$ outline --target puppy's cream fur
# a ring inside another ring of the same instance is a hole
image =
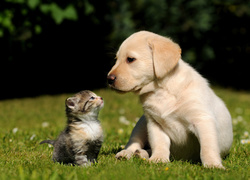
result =
[[[224,168],[222,164],[221,158],[228,154],[233,140],[231,117],[225,105],[214,93],[210,88],[206,80],[190,66],[181,59],[181,50],[179,46],[168,38],[146,31],[140,31],[132,35],[125,40],[120,47],[117,53],[117,59],[116,63],[111,70],[108,75],[115,77],[115,81],[110,85],[114,90],[125,92],[134,92],[138,94],[144,110],[144,114],[140,119],[133,130],[129,141],[124,150],[123,150],[116,155],[117,159],[123,157],[130,158],[135,152],[138,157],[147,158],[153,162],[169,162],[171,154],[175,159],[194,160],[201,160],[205,167],[211,167]],[[142,148],[149,142],[152,152],[151,156]],[[132,63],[127,60],[127,57],[135,59]]]

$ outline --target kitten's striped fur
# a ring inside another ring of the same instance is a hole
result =
[[[57,140],[44,140],[39,144],[48,143],[54,145],[53,159],[54,161],[67,164],[72,164],[82,166],[89,165],[92,163],[97,161],[97,157],[101,148],[103,140],[103,132],[98,116],[99,111],[103,106],[103,99],[87,89],[78,93],[71,97],[67,98],[65,103],[66,105],[67,124],[66,128],[62,131]]]

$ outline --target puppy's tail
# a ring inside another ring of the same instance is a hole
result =
[[[55,142],[55,140],[45,140],[39,143],[42,144],[46,143],[50,144],[54,146]]]

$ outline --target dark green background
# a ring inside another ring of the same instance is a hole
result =
[[[244,0],[139,0],[100,0],[52,0],[2,0],[0,4],[0,69],[1,82],[0,89],[0,99],[71,92],[76,92],[83,89],[92,89],[106,87],[106,75],[113,64],[116,51],[122,41],[131,34],[140,30],[146,30],[170,37],[182,47],[182,58],[193,66],[213,84],[240,89],[250,89],[250,72],[249,67],[250,63],[250,40],[249,36],[250,16],[250,1]]]

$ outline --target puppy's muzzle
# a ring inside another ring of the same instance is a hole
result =
[[[112,74],[107,76],[108,84],[110,85],[114,85],[114,84],[116,80],[116,76]]]

